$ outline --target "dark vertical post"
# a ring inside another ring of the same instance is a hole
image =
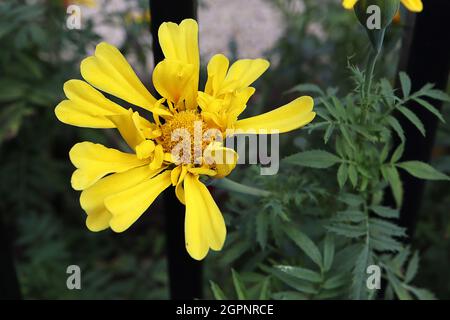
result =
[[[402,47],[401,58],[399,66],[400,71],[405,71],[412,79],[412,91],[416,91],[427,83],[434,83],[438,89],[445,90],[447,85],[450,65],[450,42],[446,36],[448,29],[448,23],[450,19],[450,0],[426,0],[424,4],[424,11],[417,14],[411,14],[407,21],[408,26],[405,35]],[[398,119],[405,132],[406,138],[405,152],[402,160],[418,160],[426,162],[430,160],[432,150],[434,143],[438,121],[435,116],[416,103],[412,103],[408,106],[424,124],[426,131],[426,137],[423,137],[413,125],[403,117],[399,115]],[[402,172],[401,177],[404,187],[404,202],[401,209],[400,224],[407,228],[408,237],[413,236],[418,213],[420,208],[425,182]],[[432,99],[427,100],[439,109],[443,103]],[[391,196],[387,200],[390,205],[395,204]],[[397,88],[400,86],[397,80]]]
[[[19,286],[15,270],[12,252],[12,248],[10,244],[8,235],[4,223],[0,216],[0,300],[16,300],[21,299],[20,289]]]
[[[167,247],[170,289],[172,299],[188,299],[201,298],[202,294],[202,274],[201,263],[192,259],[186,251],[184,240],[184,217],[185,207],[179,202],[171,188],[164,193],[165,215],[165,219],[167,239]],[[153,41],[153,50],[155,65],[164,58],[161,48],[158,41],[158,29],[161,24],[169,21],[177,23],[181,22],[185,18],[196,18],[196,0],[150,0],[151,20],[151,30]]]

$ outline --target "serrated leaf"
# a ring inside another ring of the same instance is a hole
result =
[[[276,268],[282,272],[299,279],[304,280],[311,282],[320,283],[322,280],[321,275],[315,271],[300,267],[289,266],[283,265],[279,265],[274,267]]]
[[[227,300],[227,298],[221,289],[217,284],[212,281],[210,281],[210,286],[213,293],[215,299],[218,300]]]
[[[421,93],[426,96],[430,97],[434,99],[446,102],[450,102],[450,96],[448,95],[444,92],[440,90],[435,89],[431,89],[429,90],[425,90],[425,91]]]
[[[364,201],[364,199],[359,195],[348,193],[342,193],[338,196],[337,200],[338,200],[341,202],[345,203],[350,206],[355,207],[363,203]]]
[[[329,231],[336,233],[336,234],[350,238],[358,238],[364,235],[366,235],[366,231],[364,227],[361,225],[354,225],[339,223],[328,225],[324,227]]]
[[[424,137],[425,135],[425,130],[424,126],[422,122],[417,116],[415,116],[417,115],[407,108],[403,106],[399,106],[397,109],[417,128]]]
[[[401,85],[404,98],[408,97],[411,91],[411,81],[409,77],[406,73],[402,71],[402,72],[399,73],[399,77]]]
[[[370,209],[378,215],[385,218],[399,218],[399,210],[397,209],[393,209],[388,207],[382,206],[371,206]]]
[[[269,225],[268,216],[262,211],[261,211],[257,214],[256,219],[256,234],[257,240],[259,244],[263,250],[265,248],[267,243],[268,229]]]
[[[322,256],[319,250],[312,240],[305,234],[294,227],[289,225],[284,228],[286,233],[289,237],[312,261],[322,268]]]
[[[281,291],[283,292],[279,292],[275,293],[272,295],[274,299],[279,300],[307,300],[308,298],[308,296],[304,294],[294,291]]]
[[[246,300],[246,296],[247,296],[245,287],[244,286],[242,282],[238,273],[233,269],[232,270],[232,276],[234,287],[239,301],[240,300]]]
[[[406,140],[402,126],[400,124],[397,119],[396,119],[392,116],[388,116],[387,119],[387,121],[392,128],[397,134],[402,142],[403,142]]]
[[[395,164],[399,167],[405,170],[409,173],[415,177],[422,179],[433,180],[450,180],[450,177],[445,174],[438,171],[428,164],[420,161],[407,161]]]
[[[328,168],[332,166],[341,161],[341,159],[335,155],[329,152],[321,150],[312,150],[310,151],[301,152],[287,157],[284,160],[284,161],[291,164],[314,168]]]
[[[280,280],[287,285],[292,288],[303,293],[310,294],[315,294],[317,293],[316,284],[303,280],[297,278],[283,272],[275,268],[271,268],[271,272],[276,278]]]
[[[261,286],[259,298],[259,300],[268,300],[270,296],[269,293],[270,281],[270,277],[266,277],[263,282]]]
[[[356,260],[355,266],[353,270],[353,274],[352,293],[353,298],[357,300],[361,300],[364,294],[366,286],[365,275],[366,277],[366,270],[369,263],[370,257],[370,251],[368,246],[364,245]]]
[[[338,274],[340,275],[336,275],[329,278],[325,281],[322,287],[325,289],[329,290],[338,288],[344,286],[348,285],[348,277],[342,274]]]
[[[338,211],[336,216],[332,217],[331,221],[344,222],[359,222],[364,221],[365,217],[364,213],[358,210],[354,210],[348,209],[349,210],[342,211]]]
[[[342,189],[346,182],[348,177],[348,168],[346,164],[344,163],[342,163],[339,167],[339,168],[337,172],[337,180],[340,188]]]
[[[416,251],[411,259],[412,260],[410,260],[405,273],[405,282],[407,283],[411,282],[416,275],[418,270],[419,264],[419,256],[417,251]]]
[[[440,111],[428,102],[427,101],[420,98],[413,98],[414,102],[415,101],[424,107],[429,111],[435,115],[441,122],[445,123],[445,119],[443,117]]]
[[[330,270],[334,260],[335,247],[334,242],[334,237],[332,234],[328,233],[327,234],[324,241],[324,251],[323,257],[324,261],[323,263],[324,267],[324,271],[326,272]]]
[[[370,218],[369,220],[370,232],[373,234],[385,234],[391,236],[399,237],[403,237],[406,236],[406,232],[405,234],[406,229],[395,224],[389,221],[378,218]]]
[[[358,176],[357,171],[354,165],[352,164],[350,164],[348,170],[349,177],[351,184],[352,182],[353,187],[356,187],[358,180]]]
[[[400,159],[404,152],[404,145],[402,142],[395,150],[392,156],[390,161],[391,163],[395,163]]]
[[[327,144],[334,130],[335,126],[335,124],[333,123],[331,124],[330,124],[326,130],[325,134],[324,135],[324,143]]]
[[[401,180],[398,171],[395,167],[391,166],[384,166],[381,168],[384,178],[388,181],[392,191],[397,207],[400,207],[402,203],[403,199],[403,188]]]

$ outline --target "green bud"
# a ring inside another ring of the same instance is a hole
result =
[[[359,21],[366,30],[370,40],[375,50],[379,52],[381,49],[382,44],[386,27],[391,23],[395,15],[399,9],[400,0],[359,0],[356,4],[354,8],[355,13]]]

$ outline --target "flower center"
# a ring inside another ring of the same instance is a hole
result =
[[[186,147],[191,152],[189,162],[192,164],[197,157],[203,155],[203,152],[210,143],[218,139],[218,134],[222,139],[222,133],[216,128],[210,126],[204,121],[199,113],[195,110],[186,110],[174,114],[172,118],[166,121],[161,127],[161,132],[162,134],[158,142],[163,146],[164,152],[170,153],[175,152],[176,154],[183,153],[182,158],[186,159]]]

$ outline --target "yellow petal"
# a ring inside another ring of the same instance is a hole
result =
[[[82,191],[80,198],[80,202],[81,206],[88,216],[86,222],[88,229],[92,231],[100,231],[109,227],[109,222],[112,216],[111,214],[104,205],[104,200],[109,196],[118,193],[131,187],[145,180],[150,178],[160,171],[151,170],[147,165],[139,167],[120,173],[116,173],[103,178],[90,187]]]
[[[225,79],[229,65],[229,60],[222,54],[215,54],[210,60],[207,67],[208,79],[205,88],[205,93],[213,96],[217,95],[223,82]]]
[[[166,22],[161,25],[158,31],[158,36],[161,47],[166,59],[171,60],[178,60],[180,63],[193,66],[193,75],[189,83],[186,87],[186,91],[184,97],[186,100],[186,106],[189,110],[197,107],[196,100],[198,88],[199,71],[200,57],[199,59],[198,36],[198,26],[196,21],[192,19],[185,19],[178,25],[171,22]]]
[[[70,159],[71,161],[77,169],[73,174],[71,179],[72,187],[76,190],[82,190],[88,188],[104,176],[110,173],[123,172],[135,167],[141,166],[148,162],[148,161],[137,159],[136,155],[126,153],[110,148],[108,148],[100,144],[96,144],[89,142],[81,142],[73,146],[69,153]]]
[[[94,56],[89,57],[83,60],[81,64],[81,73],[84,79],[99,89],[131,103],[144,108],[150,110],[156,100],[145,87],[139,79],[125,58],[117,48],[105,42],[103,42],[97,45]]]
[[[164,154],[163,147],[160,145],[156,145],[154,152],[154,157],[150,164],[150,168],[154,170],[155,170],[161,167],[163,163],[164,159]]]
[[[210,248],[214,250],[221,250],[225,241],[226,233],[226,226],[222,215],[218,207],[205,185],[199,181],[198,176],[187,174],[184,183],[184,189],[186,205],[185,228],[185,236],[186,248],[191,257],[197,260],[202,260],[206,255]]]
[[[115,125],[123,138],[134,151],[138,145],[145,141],[144,133],[142,129],[143,123],[141,120],[142,119],[137,112],[133,112],[130,108],[125,114],[119,115],[107,116]]]
[[[234,126],[236,130],[251,131],[255,131],[255,133],[278,133],[276,132],[271,132],[271,129],[282,133],[297,129],[309,123],[314,119],[315,115],[312,111],[314,102],[312,98],[308,96],[303,96],[293,101],[288,104],[266,113],[260,115],[237,121]]]
[[[161,96],[172,102],[176,105],[180,101],[184,100],[189,96],[192,83],[191,83],[195,70],[193,64],[185,64],[175,60],[166,59],[158,64],[154,69],[152,78],[155,88]]]
[[[232,64],[229,70],[218,94],[224,94],[232,92],[235,90],[243,89],[251,84],[263,74],[268,68],[270,64],[267,60],[261,59],[241,59]]]
[[[155,148],[155,143],[151,140],[146,140],[136,146],[136,154],[138,159],[145,159],[150,157],[153,152]]]
[[[104,202],[107,209],[111,212],[113,216],[110,222],[111,229],[116,232],[122,232],[129,228],[145,211],[149,207],[162,191],[163,191],[171,184],[169,171],[165,171],[165,172],[114,195],[107,197]]]
[[[208,163],[215,165],[215,171],[217,172],[214,178],[222,178],[226,176],[231,173],[231,172],[235,167],[237,163],[238,159],[238,154],[232,149],[224,147],[221,143],[212,143],[206,148],[205,153],[205,158]]]
[[[81,127],[100,128],[113,128],[116,126],[107,118],[104,116],[124,113],[126,110],[117,104],[104,97],[101,93],[84,81],[78,80],[69,80],[64,85],[64,91],[68,99],[61,102],[55,109],[55,113],[57,117],[61,122],[72,125]]]
[[[86,225],[89,230],[93,232],[98,232],[106,229],[109,227],[109,223],[112,216],[110,212],[105,209],[107,208],[102,208],[104,209],[94,212],[93,212],[87,216],[86,221]]]
[[[358,0],[343,0],[342,4],[345,9],[352,9]]]
[[[415,12],[421,12],[423,9],[423,4],[421,0],[401,0],[402,4],[410,11]]]

